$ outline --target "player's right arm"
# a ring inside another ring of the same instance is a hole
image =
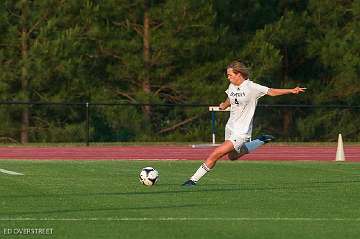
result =
[[[224,110],[230,106],[230,104],[231,106],[230,101],[228,97],[224,102],[220,103],[219,108],[221,109],[219,110]]]
[[[289,94],[298,94],[304,92],[307,88],[300,87],[296,87],[292,89],[278,89],[270,88],[267,94],[267,95],[272,96],[277,96]]]

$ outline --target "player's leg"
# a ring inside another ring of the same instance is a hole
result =
[[[234,161],[232,160],[236,160],[238,159],[244,155],[249,153],[246,147],[244,146],[246,145],[243,145],[240,150],[240,152],[239,152],[236,150],[235,149],[228,153],[228,159]]]
[[[259,137],[258,137],[251,141],[247,142],[246,142],[240,147],[235,147],[235,149],[228,154],[228,158],[231,160],[236,160],[243,156],[244,155],[254,151],[256,149],[264,144],[265,144],[275,139],[276,138],[270,135],[263,135]]]
[[[212,169],[215,165],[217,161],[218,160],[223,156],[234,150],[234,144],[229,140],[225,140],[225,142],[216,148],[205,161],[206,166],[210,169]]]
[[[214,167],[217,161],[218,160],[223,156],[227,154],[233,150],[234,146],[232,142],[228,140],[226,140],[226,141],[215,149],[198,169],[190,179],[185,182],[184,182],[183,186],[191,186],[195,185],[197,181],[198,181],[208,172]]]

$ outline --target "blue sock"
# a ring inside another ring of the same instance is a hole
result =
[[[244,144],[247,149],[249,153],[253,151],[257,148],[264,144],[264,142],[258,139],[254,139],[256,140],[253,140],[249,142],[247,142]]]

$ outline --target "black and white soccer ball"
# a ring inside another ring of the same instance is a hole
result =
[[[146,167],[141,170],[139,177],[141,183],[146,186],[151,186],[155,184],[158,180],[159,178],[159,174],[157,170],[151,167]]]

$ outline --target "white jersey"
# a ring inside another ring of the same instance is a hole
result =
[[[252,126],[253,118],[255,111],[258,99],[263,96],[267,94],[269,88],[255,83],[247,79],[241,85],[237,86],[231,83],[226,91],[225,91],[231,104],[230,112],[230,116],[226,125],[226,129],[230,137],[250,138],[252,131]]]

